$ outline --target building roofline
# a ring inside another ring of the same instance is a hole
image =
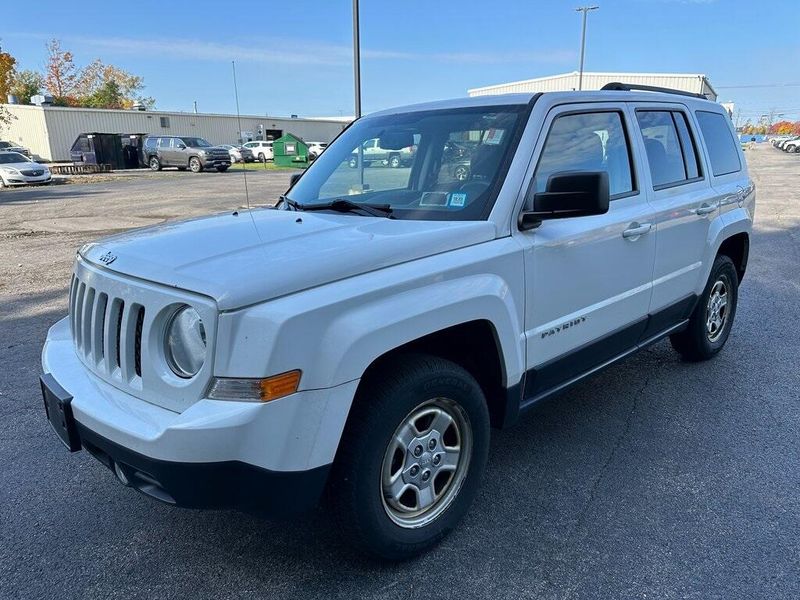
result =
[[[687,77],[702,78],[716,96],[716,91],[711,85],[707,76],[699,73],[649,73],[627,72],[598,72],[584,71],[584,76],[590,75],[597,76],[606,76],[624,79],[625,75],[651,77]],[[468,93],[490,90],[508,86],[535,83],[543,81],[570,77],[579,75],[578,70],[569,72],[529,79],[489,85],[468,89]]]
[[[161,116],[184,116],[237,118],[236,114],[214,113],[197,113],[193,112],[150,110],[141,111],[129,109],[113,109],[55,106],[43,106],[24,104],[8,104],[4,103],[0,105],[6,108],[38,109],[42,111],[71,112],[94,112],[124,114],[139,114]],[[327,122],[341,124],[342,120],[320,117],[297,117],[269,115],[252,115],[242,114],[240,118],[270,120],[283,120],[295,122]]]

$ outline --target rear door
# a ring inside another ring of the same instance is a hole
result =
[[[720,196],[711,186],[699,148],[696,124],[690,111],[684,104],[636,103],[633,107],[637,123],[636,132],[646,166],[642,180],[648,199],[654,210],[653,223],[656,230],[657,244],[653,284],[653,293],[650,311],[655,317],[652,324],[654,334],[684,317],[694,304],[695,296],[702,285],[705,250],[711,222],[719,213]]]
[[[158,140],[158,156],[162,166],[172,166],[171,143],[172,138],[166,137],[160,137]]]
[[[651,231],[651,208],[641,190],[632,147],[630,115],[624,104],[595,103],[560,106],[551,110],[545,122],[528,190],[544,191],[549,175],[569,171],[604,171],[608,172],[611,197],[609,212],[603,215],[546,220],[538,228],[519,234],[525,247],[527,364],[526,397],[530,402],[562,383],[582,374],[634,347],[645,328],[650,300],[652,271],[655,257],[655,237]]]

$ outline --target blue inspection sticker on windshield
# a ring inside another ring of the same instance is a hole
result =
[[[450,198],[449,205],[452,207],[464,207],[466,203],[467,198],[467,194],[464,192],[453,192],[450,194]]]

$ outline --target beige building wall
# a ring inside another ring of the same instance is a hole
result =
[[[89,109],[16,105],[4,105],[12,115],[17,117],[7,129],[0,134],[0,139],[7,139],[30,149],[32,153],[47,161],[70,161],[70,147],[79,134],[92,132],[113,133],[137,133],[192,136],[203,137],[215,144],[230,144],[238,142],[239,122],[235,115],[185,113],[175,112]],[[278,118],[263,116],[242,115],[241,120],[241,131],[257,132],[259,123],[266,130],[280,130],[284,133],[292,133],[308,141],[330,142],[348,124],[338,120]]]
[[[608,83],[619,82],[660,87],[672,88],[693,93],[700,93],[706,95],[709,99],[716,100],[718,96],[706,76],[701,74],[633,73],[605,73],[583,72],[582,90],[598,90]],[[579,73],[577,71],[558,75],[475,88],[468,90],[468,96],[479,96],[512,93],[524,93],[570,91],[578,89]]]

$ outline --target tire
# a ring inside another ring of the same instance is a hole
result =
[[[358,165],[358,159],[354,157],[351,157],[348,162],[350,168],[356,168]]]
[[[407,355],[392,361],[362,381],[340,443],[329,486],[330,498],[335,516],[347,540],[362,551],[390,560],[406,559],[425,551],[439,542],[458,524],[474,499],[486,464],[489,439],[489,416],[483,392],[473,377],[459,365],[437,357],[422,355]],[[388,492],[389,480],[399,481],[394,496]],[[416,433],[409,425],[416,422]],[[404,437],[408,444],[398,443]]]
[[[729,336],[735,316],[738,302],[738,275],[732,260],[724,255],[717,255],[706,286],[691,316],[686,329],[670,336],[670,341],[674,349],[680,353],[685,360],[694,362],[708,360],[717,354],[724,346]]]
[[[388,163],[391,168],[398,168],[402,165],[401,161],[400,156],[396,155],[392,155],[389,159]]]
[[[199,173],[203,171],[203,167],[198,157],[191,157],[189,160],[189,169],[194,173]]]
[[[216,167],[217,172],[223,173],[223,172],[227,171],[229,167],[227,166],[223,166],[219,167]]]
[[[160,160],[155,156],[151,156],[148,163],[149,164],[149,168],[153,171],[161,171],[162,169],[162,165]]]
[[[266,162],[266,158],[264,154],[263,153],[259,153],[257,157],[258,161],[263,163]]]

